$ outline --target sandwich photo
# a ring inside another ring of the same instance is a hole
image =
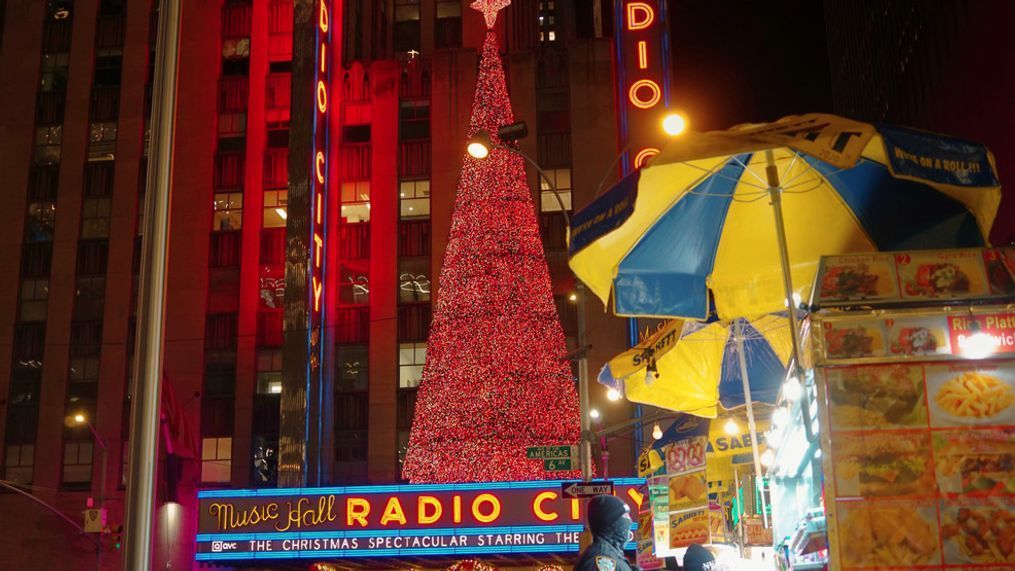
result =
[[[1015,441],[1011,433],[995,431],[985,433],[993,437],[964,438],[958,433],[944,433],[936,436],[936,468],[941,491],[947,494],[961,494],[969,496],[987,496],[1015,494]]]
[[[827,389],[830,406],[831,423],[834,429],[842,429],[893,426],[912,426],[925,425],[927,421],[927,410],[924,404],[924,391],[921,368],[905,365],[859,367],[830,372],[827,376]]]
[[[918,434],[877,433],[854,437],[841,437],[835,452],[835,473],[838,496],[884,497],[934,494],[936,486],[931,466],[929,434]]]

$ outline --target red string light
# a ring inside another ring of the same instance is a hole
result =
[[[427,357],[417,398],[416,410],[402,476],[414,483],[432,483],[525,480],[576,477],[576,472],[545,472],[542,460],[526,459],[525,447],[575,444],[579,438],[578,401],[570,368],[562,358],[566,351],[565,339],[552,298],[550,278],[522,158],[509,150],[496,148],[482,161],[465,155],[427,350]],[[495,32],[489,31],[484,44],[469,133],[487,129],[495,140],[498,127],[514,122]]]

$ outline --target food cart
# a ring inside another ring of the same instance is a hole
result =
[[[809,337],[813,369],[807,373],[802,396],[778,414],[778,454],[772,470],[775,475],[776,539],[787,538],[779,545],[783,566],[797,570],[827,566],[834,571],[876,568],[1015,569],[1015,284],[1015,248],[986,248],[834,256],[822,258],[812,301]]]

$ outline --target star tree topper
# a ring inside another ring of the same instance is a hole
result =
[[[500,10],[506,7],[510,4],[511,0],[475,0],[471,5],[472,8],[483,13],[486,25],[488,29],[493,29]]]

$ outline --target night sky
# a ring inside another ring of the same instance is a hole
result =
[[[689,116],[691,127],[698,131],[724,129],[740,123],[772,121],[786,115],[832,111],[822,3],[818,0],[792,0],[774,1],[676,0],[669,3],[673,60],[673,104]]]

